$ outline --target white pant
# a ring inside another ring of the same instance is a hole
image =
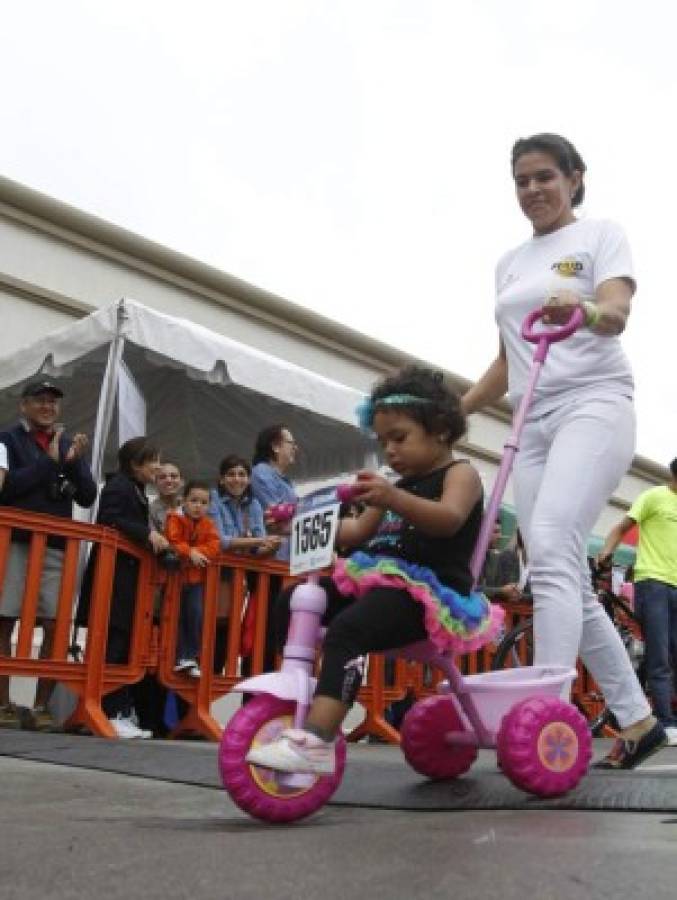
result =
[[[635,439],[635,415],[631,400],[620,396],[607,396],[570,403],[525,426],[514,470],[515,493],[518,519],[527,549],[534,607],[535,663],[574,666],[578,654],[601,688],[621,727],[626,727],[651,713],[622,642],[612,623],[592,591],[586,555],[588,537],[604,505],[632,461]]]

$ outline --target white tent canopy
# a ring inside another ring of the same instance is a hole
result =
[[[105,452],[105,469],[114,468],[118,434],[109,435],[120,364],[122,359],[140,388],[147,405],[147,433],[168,459],[177,460],[188,474],[214,478],[220,459],[231,451],[250,458],[256,433],[268,424],[285,423],[296,435],[303,451],[293,477],[314,478],[351,471],[362,464],[373,445],[355,426],[355,409],[363,396],[356,390],[183,319],[163,314],[130,299],[97,311],[0,360],[0,422],[4,426],[16,420],[18,399],[24,384],[38,374],[51,377],[64,389],[63,416],[69,431],[85,430]]]

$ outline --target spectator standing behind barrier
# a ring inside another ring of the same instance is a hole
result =
[[[276,424],[263,429],[257,437],[255,447],[251,477],[251,487],[253,495],[261,505],[265,513],[270,506],[282,503],[296,503],[298,498],[292,483],[286,474],[294,464],[298,450],[298,445],[288,428],[282,424]],[[290,527],[289,523],[276,523],[266,520],[267,531],[280,534],[282,539],[275,558],[288,561],[290,549],[288,536]]]
[[[496,316],[500,334],[499,353],[480,380],[463,396],[464,409],[469,414],[499,400],[508,391],[511,405],[516,409],[525,392],[532,369],[533,349],[521,336],[521,325],[530,312],[546,305],[545,325],[563,325],[578,308],[584,315],[585,327],[552,349],[540,377],[522,436],[513,474],[518,519],[527,548],[534,605],[535,664],[574,667],[578,653],[601,688],[622,729],[611,754],[595,766],[629,770],[667,742],[663,726],[653,717],[619,635],[593,593],[585,554],[588,536],[605,503],[632,461],[635,438],[632,372],[618,337],[625,327],[636,286],[629,247],[623,231],[612,222],[574,217],[573,209],[583,201],[585,164],[575,147],[560,135],[540,134],[514,143],[511,164],[518,202],[533,227],[533,237],[501,258],[496,268]]]
[[[167,517],[165,533],[171,547],[182,560],[182,581],[175,671],[185,673],[194,678],[200,678],[199,657],[203,620],[204,568],[218,557],[220,546],[219,532],[208,514],[210,502],[210,489],[206,482],[194,480],[187,484],[183,504],[183,512],[171,512]]]
[[[160,466],[155,480],[158,496],[150,503],[149,510],[150,520],[153,528],[160,533],[164,533],[166,519],[169,512],[180,510],[183,493],[184,485],[180,468],[175,462],[163,461]]]
[[[626,533],[637,524],[639,530],[637,557],[634,568],[634,607],[643,629],[647,679],[655,713],[665,728],[670,744],[677,744],[677,722],[672,707],[677,661],[677,458],[670,463],[671,479],[667,485],[654,487],[642,493],[635,501],[625,517],[610,531],[598,556],[599,562],[609,560]]]
[[[248,461],[232,453],[222,460],[219,467],[219,480],[217,489],[211,491],[209,512],[218,529],[222,551],[252,553],[258,556],[272,554],[280,548],[281,537],[277,535],[267,535],[261,505],[252,493],[250,480],[251,468]],[[233,583],[233,572],[224,567],[221,573],[219,600],[217,608],[217,623],[214,658],[214,672],[221,672],[225,665],[228,621],[232,599]]]
[[[149,515],[149,502],[145,492],[146,486],[155,480],[159,464],[159,451],[144,437],[136,437],[125,442],[118,451],[119,471],[109,478],[101,493],[96,523],[116,528],[132,541],[157,553],[168,548],[169,544],[165,536],[151,527]],[[119,664],[127,663],[135,606],[139,567],[138,559],[120,550],[116,555],[105,662]],[[102,705],[118,737],[123,739],[152,737],[151,731],[140,729],[132,719],[136,686],[125,685],[103,698]],[[78,611],[78,623],[83,626],[87,625],[98,548],[95,544],[85,572]]]
[[[290,431],[283,423],[265,427],[257,436],[254,453],[251,484],[254,497],[258,500],[264,511],[264,521],[269,532],[277,534],[281,537],[281,542],[275,556],[277,560],[288,562],[290,555],[290,542],[289,535],[291,526],[289,522],[279,523],[272,520],[267,516],[267,511],[271,506],[282,503],[296,503],[298,498],[292,483],[286,474],[295,462],[298,449],[298,445]],[[273,669],[275,660],[275,630],[272,613],[273,606],[275,599],[281,588],[281,580],[277,577],[271,577],[270,582],[264,661],[264,670]],[[249,659],[244,664],[243,673],[248,674]],[[243,700],[248,699],[248,695],[244,695]]]
[[[52,382],[44,379],[26,384],[21,396],[19,424],[0,434],[0,505],[72,519],[74,501],[83,507],[91,507],[96,497],[96,487],[84,455],[89,441],[84,434],[66,435],[62,425],[57,424],[63,392]],[[0,604],[0,655],[11,656],[11,636],[16,620],[20,618],[31,532],[14,529]],[[49,536],[47,542],[37,608],[38,623],[43,626],[43,638],[40,655],[44,659],[51,657],[65,542],[63,538]],[[22,719],[22,726],[30,728],[48,727],[53,723],[46,706],[54,686],[52,680],[38,679],[34,707]],[[9,677],[0,677],[0,723],[16,723],[17,711],[9,698]]]
[[[134,700],[140,727],[145,730],[150,730],[156,738],[165,738],[168,730],[165,720],[165,714],[167,699],[167,690],[157,678],[157,674],[148,672],[134,687]],[[153,529],[164,534],[167,515],[171,511],[180,510],[184,484],[180,467],[174,462],[165,460],[159,466],[155,480],[157,495],[149,504],[150,525]],[[159,624],[165,585],[157,585],[154,606],[154,624]],[[178,696],[176,702],[180,717],[187,706]]]

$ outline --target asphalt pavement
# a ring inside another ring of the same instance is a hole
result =
[[[163,898],[255,900],[377,898],[472,898],[476,900],[589,900],[593,898],[674,899],[677,895],[677,812],[658,813],[546,809],[436,811],[363,808],[344,804],[328,806],[309,820],[290,826],[271,826],[256,822],[239,811],[220,788],[163,781],[161,771],[150,779],[2,755],[0,759],[0,897],[4,900]],[[387,762],[396,777],[397,748],[357,745],[349,753],[365,781]],[[210,746],[194,745],[196,754],[212,753]],[[669,764],[661,776],[672,777]]]

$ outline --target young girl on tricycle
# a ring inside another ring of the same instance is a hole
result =
[[[337,541],[341,546],[363,548],[349,557],[337,561],[332,578],[322,581],[328,596],[329,626],[323,643],[322,664],[314,699],[302,728],[288,729],[274,742],[250,750],[247,762],[280,771],[326,775],[334,772],[336,735],[360,687],[366,655],[429,639],[438,651],[468,652],[491,640],[500,628],[503,611],[480,594],[471,594],[470,558],[482,523],[483,491],[478,473],[467,461],[455,459],[451,447],[466,431],[458,397],[444,385],[441,375],[422,368],[409,368],[376,386],[364,411],[363,424],[374,430],[388,466],[401,477],[394,485],[376,471],[359,472],[353,497],[367,507],[358,518],[342,520]]]
[[[331,577],[317,578],[322,564],[304,566],[310,577],[285,596],[292,614],[280,671],[249,678],[235,689],[258,695],[233,717],[224,731],[219,758],[222,779],[233,800],[244,810],[266,821],[293,821],[313,813],[329,799],[340,783],[347,753],[340,726],[359,689],[367,653],[395,650],[397,654],[441,669],[446,676],[435,695],[417,702],[405,717],[400,738],[406,761],[419,773],[435,779],[451,779],[470,769],[480,748],[496,748],[500,768],[517,787],[543,797],[559,796],[574,788],[586,772],[591,756],[591,739],[584,717],[565,698],[577,671],[567,666],[534,666],[462,677],[453,657],[491,643],[501,627],[504,612],[475,590],[535,386],[550,345],[571,335],[583,322],[578,311],[564,327],[544,332],[533,327],[544,312],[538,309],[523,323],[523,338],[537,345],[530,384],[517,411],[484,518],[480,477],[469,462],[455,458],[452,447],[466,429],[458,397],[446,387],[440,374],[421,368],[409,368],[377,384],[361,411],[361,424],[376,433],[388,465],[401,477],[394,485],[375,472],[359,472],[355,484],[334,489],[334,500],[355,499],[366,506],[359,518],[341,522],[337,544],[361,548],[336,563]],[[330,511],[310,504],[310,513],[295,517],[292,533],[311,548],[334,536]],[[323,624],[327,624],[318,682],[312,675]]]

